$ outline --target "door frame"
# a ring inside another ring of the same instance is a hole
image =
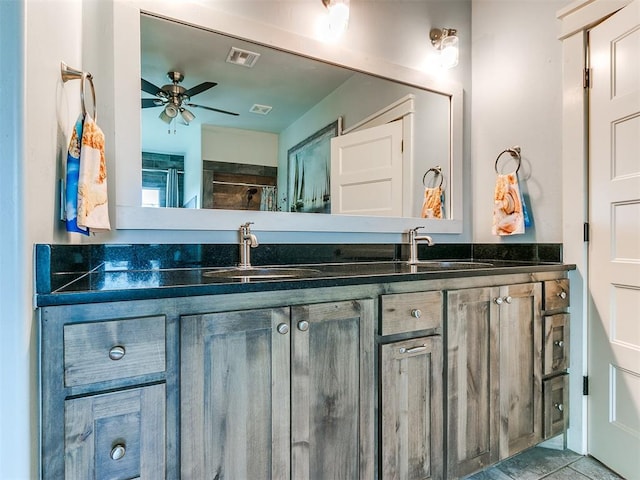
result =
[[[570,409],[569,428],[567,439],[567,447],[581,454],[587,454],[587,401],[583,393],[583,377],[587,375],[588,337],[588,243],[584,240],[585,224],[588,220],[589,197],[588,192],[588,92],[584,85],[584,71],[587,64],[587,30],[628,4],[633,0],[576,0],[557,12],[557,17],[561,22],[561,32],[558,39],[562,40],[563,56],[562,87],[563,91],[562,180],[563,244],[563,262],[576,264],[576,270],[569,272],[572,295],[570,311],[572,327],[570,331],[571,337]]]

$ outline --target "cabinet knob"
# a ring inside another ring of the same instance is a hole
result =
[[[282,323],[278,325],[277,328],[278,333],[282,334],[283,335],[287,334],[289,331],[289,327],[286,323]]]
[[[422,313],[420,309],[412,309],[410,313],[413,318],[419,319],[422,315]]]
[[[561,340],[557,340],[559,341],[555,341],[554,344],[555,345],[561,348],[564,346],[564,342]]]
[[[298,322],[297,326],[300,331],[307,331],[309,328],[309,322],[304,320],[299,322]]]
[[[511,304],[512,302],[512,297],[510,296],[506,296],[505,298],[504,296],[504,300],[507,304]]]
[[[114,361],[117,361],[121,359],[125,356],[126,351],[124,347],[125,346],[117,345],[110,348],[109,353],[109,355],[108,353],[110,359]]]
[[[125,456],[126,452],[126,446],[123,444],[116,444],[111,450],[110,454],[110,458],[115,461],[122,459]]]
[[[498,297],[494,298],[494,303],[498,305],[501,305],[503,302],[503,298],[501,297]]]
[[[555,403],[554,406],[556,409],[562,412],[564,409],[564,407],[562,403]]]
[[[565,299],[567,298],[567,293],[563,290],[557,294],[557,296],[564,300]]]

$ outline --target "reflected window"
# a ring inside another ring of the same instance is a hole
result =
[[[184,176],[184,157],[179,155],[143,152],[142,157],[142,206],[151,207],[183,207]]]

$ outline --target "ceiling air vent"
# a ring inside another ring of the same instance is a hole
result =
[[[272,110],[271,106],[262,105],[258,104],[254,104],[250,109],[249,112],[262,115],[266,115]]]
[[[227,57],[226,62],[250,68],[254,66],[261,54],[242,49],[232,46]]]

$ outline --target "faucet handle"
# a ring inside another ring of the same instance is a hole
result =
[[[426,228],[423,226],[417,226],[415,227],[410,229],[410,231],[414,231],[412,232],[417,233],[419,229]]]

